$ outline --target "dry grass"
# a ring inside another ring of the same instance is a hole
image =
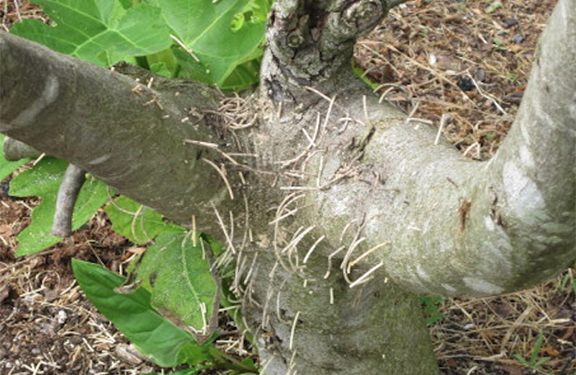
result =
[[[14,260],[13,253],[14,246],[0,245],[0,373],[8,375],[27,374],[141,374],[157,369],[140,359],[124,353],[129,347],[126,339],[104,318],[90,304],[81,293],[71,274],[70,261],[72,257],[103,263],[113,269],[119,270],[125,248],[131,244],[111,231],[101,210],[87,227],[77,232],[70,238],[57,245],[38,254]],[[30,207],[35,203],[1,197],[0,216],[0,230],[4,238],[14,241],[14,237],[29,221]]]
[[[526,84],[534,55],[537,38],[544,29],[548,16],[556,1],[548,0],[537,2],[526,0],[507,1],[493,12],[489,13],[487,9],[491,2],[475,0],[449,1],[432,1],[421,0],[410,2],[393,11],[383,25],[357,44],[356,53],[358,63],[375,83],[386,84],[378,93],[386,93],[386,98],[410,112],[417,103],[417,109],[412,116],[430,120],[438,125],[443,114],[450,115],[443,132],[445,137],[464,151],[472,147],[468,154],[476,159],[485,159],[491,156],[503,139],[512,122]]]

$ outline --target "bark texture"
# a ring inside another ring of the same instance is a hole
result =
[[[216,144],[226,149],[229,142],[217,116],[202,113],[217,108],[221,95],[217,90],[192,82],[171,81],[156,76],[149,88],[151,74],[132,70],[132,75],[141,77],[139,82],[132,78],[103,69],[80,60],[59,54],[37,44],[2,32],[0,36],[0,66],[1,88],[0,131],[45,153],[62,158],[87,171],[110,186],[181,223],[190,224],[192,215],[207,219],[199,221],[198,228],[207,232],[216,232],[214,213],[208,202],[213,201],[217,206],[230,204],[227,189],[218,172],[204,161],[222,158],[214,149],[183,141],[190,140]],[[29,69],[28,76],[23,80],[22,66]]]
[[[3,146],[4,156],[6,160],[11,161],[15,161],[27,158],[38,158],[41,154],[40,152],[27,144],[21,142],[9,137],[4,138]]]
[[[66,170],[58,192],[57,199],[56,208],[52,230],[52,234],[56,236],[65,237],[71,235],[72,231],[72,226],[73,212],[75,204],[83,184],[85,183],[86,177],[86,172],[70,163]]]
[[[335,72],[330,80],[317,80],[315,88],[326,96],[326,100],[303,88],[280,64],[272,47],[266,57],[262,75],[270,88],[262,93],[280,113],[267,119],[269,139],[256,146],[269,152],[270,160],[290,160],[311,142],[302,133],[314,134],[317,113],[321,116],[322,132],[306,157],[305,173],[320,175],[290,187],[295,191],[306,192],[305,223],[315,223],[324,230],[315,233],[333,244],[350,224],[363,223],[361,237],[366,239],[348,254],[355,257],[377,246],[384,246],[364,258],[368,266],[382,261],[387,275],[415,291],[451,295],[490,295],[518,290],[542,281],[566,267],[575,258],[575,201],[576,197],[574,117],[574,64],[576,45],[574,0],[560,2],[541,41],[542,49],[520,115],[508,140],[494,160],[486,163],[468,161],[446,143],[434,144],[436,130],[425,125],[406,121],[404,115],[378,104],[373,96],[357,84],[344,68]],[[292,97],[317,97],[294,105]],[[333,97],[331,118],[325,121]],[[554,139],[545,144],[534,139]],[[350,123],[346,128],[341,125],[346,118]],[[539,138],[529,137],[529,133],[539,134]],[[552,97],[546,93],[554,89]]]
[[[382,104],[349,69],[354,39],[377,24],[393,4],[383,0],[333,1],[277,0],[271,14],[261,75],[262,83],[253,109],[260,115],[259,125],[237,130],[226,127],[217,111],[225,100],[216,90],[192,83],[171,82],[156,78],[151,89],[131,79],[63,56],[6,34],[0,34],[1,84],[0,131],[43,152],[65,158],[129,196],[186,225],[194,214],[203,220],[200,227],[229,246],[225,256],[236,264],[236,278],[232,287],[242,297],[245,322],[256,335],[266,374],[333,375],[429,375],[438,373],[415,293],[479,296],[509,292],[532,286],[567,267],[576,257],[576,0],[560,0],[546,31],[520,113],[510,135],[494,159],[485,163],[470,161],[444,140],[435,144],[437,129],[411,120],[389,104]],[[224,150],[253,156],[239,162]],[[24,70],[36,75],[26,79],[19,76]]]
[[[434,375],[439,374],[432,351],[428,331],[425,327],[418,300],[397,286],[382,279],[376,280],[361,287],[351,289],[343,277],[338,264],[334,263],[328,269],[325,259],[309,260],[301,273],[284,269],[270,252],[260,252],[255,268],[248,284],[243,310],[249,326],[254,327],[265,374],[274,375],[297,374],[331,375],[358,374],[372,375],[391,374],[419,374]],[[332,274],[324,278],[329,269]]]

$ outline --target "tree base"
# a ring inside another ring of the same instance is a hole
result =
[[[327,267],[325,258],[307,262],[304,273],[297,273],[283,268],[272,253],[259,253],[258,267],[252,275],[247,287],[243,312],[247,322],[255,334],[264,369],[263,373],[269,375],[434,375],[440,373],[436,361],[423,315],[416,296],[400,289],[397,285],[382,279],[376,279],[361,285],[351,288],[337,265],[333,265],[326,279]]]

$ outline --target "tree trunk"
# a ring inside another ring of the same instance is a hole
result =
[[[155,77],[152,88],[145,87],[151,74],[128,72],[141,77],[140,82],[61,55],[6,34],[0,34],[1,90],[0,131],[39,150],[68,160],[124,193],[186,226],[195,214],[203,230],[219,238],[228,248],[221,261],[236,264],[236,278],[232,287],[242,297],[245,322],[256,335],[266,374],[316,375],[329,374],[429,375],[438,373],[415,293],[479,296],[509,292],[529,287],[560,271],[576,258],[576,145],[576,0],[560,0],[546,31],[518,119],[504,145],[492,161],[484,163],[467,160],[446,141],[435,142],[437,130],[410,119],[387,103],[382,104],[349,69],[354,39],[377,25],[393,3],[384,0],[318,1],[277,0],[270,17],[259,91],[243,98],[225,98],[216,90],[189,82],[171,81]],[[259,118],[258,126],[234,127],[226,119],[233,115],[245,120],[247,113],[222,114],[230,100],[248,101]],[[36,76],[24,78],[23,72],[33,72]]]
[[[335,261],[329,268],[323,258],[308,261],[304,270],[297,272],[282,267],[275,256],[267,251],[260,251],[252,269],[248,267],[238,278],[252,272],[247,281],[242,310],[248,325],[258,337],[257,343],[265,374],[274,375],[297,374],[331,375],[370,375],[393,374],[431,375],[439,373],[418,299],[403,290],[393,283],[380,278],[360,287],[350,288]],[[247,265],[254,258],[249,255]]]

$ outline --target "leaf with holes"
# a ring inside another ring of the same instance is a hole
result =
[[[40,161],[35,167],[20,174],[10,182],[10,194],[17,197],[36,196],[41,197],[41,201],[31,213],[32,223],[17,236],[19,246],[16,251],[17,256],[33,254],[61,241],[62,238],[51,235],[57,195],[68,162],[58,159],[49,157]],[[76,230],[91,218],[94,214],[108,199],[106,187],[102,182],[88,178],[81,190],[74,208],[72,229]]]
[[[11,28],[12,33],[44,45],[58,52],[77,57],[102,66],[110,66],[121,60],[129,60],[134,56],[141,56],[160,51],[169,47],[172,43],[169,37],[168,27],[161,16],[161,9],[150,5],[138,5],[125,10],[126,2],[122,3],[116,0],[34,0],[58,26],[49,26],[38,20],[27,19]]]
[[[212,255],[208,244],[197,236],[195,247],[191,232],[187,233],[162,233],[157,237],[153,246],[149,247],[143,255],[136,260],[129,278],[130,284],[140,286],[151,292],[151,305],[165,317],[182,327],[191,327],[198,341],[202,342],[208,338],[216,327],[212,318],[217,317],[219,296],[219,281],[216,275],[211,270],[210,259]]]
[[[138,349],[140,353],[151,358],[158,365],[169,367],[191,362],[188,353],[194,352],[194,364],[213,359],[208,345],[200,345],[195,343],[191,335],[172,324],[153,309],[150,303],[151,296],[149,292],[141,288],[130,294],[118,294],[113,291],[122,285],[124,278],[110,271],[95,264],[74,259],[72,264],[75,277],[82,290],[97,309],[119,329]]]

